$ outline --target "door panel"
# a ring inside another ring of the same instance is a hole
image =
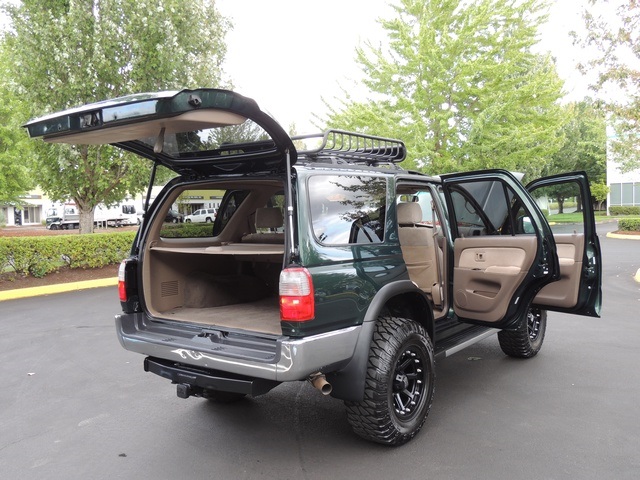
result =
[[[442,175],[443,191],[446,199],[454,245],[454,257],[451,265],[453,278],[451,285],[454,311],[459,321],[485,325],[497,328],[509,328],[516,324],[529,307],[534,296],[542,287],[559,278],[559,268],[552,231],[541,210],[517,178],[508,172],[500,170],[484,171]]]
[[[584,249],[584,234],[555,234],[554,237],[556,244],[559,259],[560,269],[560,278],[558,281],[543,287],[534,299],[534,303],[550,306],[569,308],[573,307],[577,304],[580,281],[580,277],[583,267],[582,256]]]
[[[456,239],[454,245],[454,277],[453,286],[454,310],[459,317],[486,322],[497,322],[503,319],[517,290],[532,266],[539,248],[536,236],[486,236]]]

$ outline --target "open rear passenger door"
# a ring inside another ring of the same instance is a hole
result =
[[[453,265],[448,266],[453,273],[450,283],[454,312],[461,321],[503,328],[512,327],[532,304],[545,308],[589,315],[597,315],[599,306],[600,268],[600,253],[595,230],[588,186],[585,174],[573,174],[540,180],[530,186],[539,196],[540,205],[513,175],[505,171],[491,170],[442,176],[443,189],[448,209],[454,245]],[[554,232],[542,211],[549,189],[566,183],[574,186],[573,202],[581,201],[583,214],[579,228],[586,234],[561,234],[560,260]],[[563,280],[564,298],[553,298],[555,289],[549,288],[546,292],[543,286]],[[570,269],[562,268],[561,264],[570,263],[565,257],[571,256],[574,262]]]

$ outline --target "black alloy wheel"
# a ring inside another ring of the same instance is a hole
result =
[[[364,399],[359,402],[346,401],[347,418],[355,433],[368,440],[388,445],[401,445],[412,439],[422,427],[432,404],[435,380],[435,363],[432,342],[422,326],[413,320],[384,315],[378,318],[371,345],[365,382]]]

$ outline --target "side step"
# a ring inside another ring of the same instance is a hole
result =
[[[153,373],[169,380],[173,383],[178,385],[178,397],[187,398],[192,395],[201,397],[205,390],[212,390],[258,396],[266,393],[281,383],[270,380],[248,377],[214,370],[205,370],[179,364],[174,362],[151,357],[147,357],[144,361],[144,370]]]
[[[436,352],[436,358],[443,358],[448,357],[476,343],[497,333],[500,329],[496,329],[484,327],[475,327],[448,338],[437,347]]]

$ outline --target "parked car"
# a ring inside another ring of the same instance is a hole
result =
[[[116,315],[117,335],[124,348],[144,355],[144,369],[177,384],[178,397],[202,397],[221,403],[266,393],[281,383],[308,380],[314,387],[345,402],[348,422],[359,436],[382,444],[397,445],[410,441],[423,426],[433,400],[436,362],[496,333],[500,348],[509,356],[529,359],[540,351],[545,335],[548,310],[599,317],[601,301],[601,256],[586,173],[574,172],[537,180],[525,186],[508,171],[492,170],[442,175],[436,178],[400,168],[407,151],[402,141],[334,129],[315,136],[291,137],[251,99],[225,90],[199,89],[125,97],[53,114],[27,123],[29,135],[53,142],[114,144],[174,170],[179,175],[169,182],[148,209],[130,253],[119,270],[119,290],[122,313]],[[161,226],[179,196],[192,192],[207,199],[222,192],[222,201],[210,233],[205,237],[173,229],[170,238]],[[539,206],[559,190],[576,201],[583,221],[563,231],[559,226],[552,227]],[[250,122],[263,129],[258,141],[231,143],[224,131]],[[78,119],[91,115],[89,128]],[[303,147],[314,139],[320,145]]]
[[[180,213],[174,210],[169,209],[166,213],[164,218],[165,222],[176,223],[182,223],[184,219],[184,216]]]
[[[200,223],[204,222],[209,223],[213,223],[216,215],[216,210],[212,208],[205,209],[201,209],[197,210],[193,213],[184,217],[184,221],[187,223]]]

